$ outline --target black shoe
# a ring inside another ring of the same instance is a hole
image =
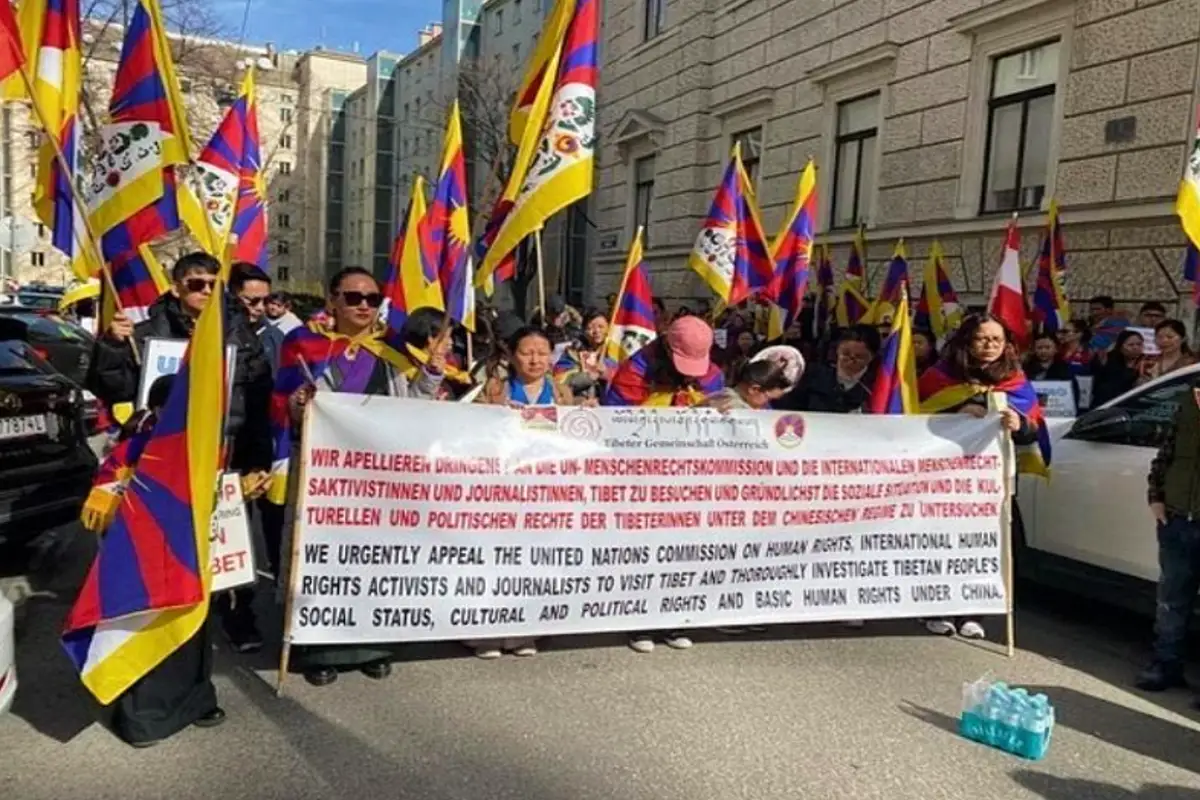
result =
[[[390,676],[392,672],[392,666],[390,662],[385,661],[381,661],[362,667],[361,671],[366,677],[376,680],[381,680]]]
[[[159,744],[163,740],[154,740],[131,742],[129,743],[131,747],[138,749],[145,749],[153,747]]]
[[[304,676],[305,680],[312,686],[321,687],[327,686],[335,682],[338,678],[338,674],[337,670],[331,667],[323,667],[305,671]]]
[[[243,654],[257,652],[263,648],[263,639],[252,616],[240,615],[225,618],[223,625],[224,632],[234,651]]]
[[[209,728],[216,727],[222,724],[226,718],[226,714],[219,706],[194,721],[193,725],[200,728]]]
[[[1135,683],[1136,688],[1149,692],[1161,692],[1173,688],[1181,688],[1187,685],[1180,667],[1159,662],[1155,662],[1138,674]]]

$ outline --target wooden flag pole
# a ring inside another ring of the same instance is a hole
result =
[[[1002,562],[1004,566],[1005,592],[1005,602],[1006,656],[1011,659],[1015,657],[1015,566],[1013,542],[1014,496],[1014,480],[1016,473],[1016,456],[1011,434],[1005,430],[1002,434],[1002,462],[1004,466],[1003,489],[1004,495],[1000,518],[1002,547]],[[1006,395],[989,392],[989,410],[1000,411],[1009,407]]]
[[[547,319],[548,311],[546,304],[546,293],[544,267],[544,261],[542,241],[542,229],[538,228],[534,233],[534,239],[537,274],[539,305],[543,327],[547,327],[549,320]]]
[[[283,696],[284,686],[290,663],[292,644],[292,616],[299,572],[298,565],[301,552],[301,533],[302,505],[298,497],[285,499],[294,502],[294,513],[291,529],[292,538],[287,575],[277,575],[277,581],[287,587],[284,599],[284,625],[280,663],[277,676],[276,691],[277,696]],[[299,479],[296,485],[298,495],[303,491],[306,484],[306,446],[308,441],[312,415],[311,406],[312,396],[304,407],[301,429],[301,444],[299,450],[299,465],[289,464],[289,470],[296,466],[299,470]],[[304,369],[312,387],[316,387],[311,372],[305,363]]]

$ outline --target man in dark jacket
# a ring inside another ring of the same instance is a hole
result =
[[[147,319],[135,325],[123,314],[117,314],[107,331],[96,340],[87,388],[109,406],[121,403],[136,403],[141,367],[128,343],[131,338],[143,358],[146,352],[146,341],[151,338],[185,340],[191,337],[198,317],[211,296],[220,266],[216,259],[201,251],[181,257],[172,268],[173,287],[150,307]],[[273,381],[270,364],[258,335],[251,326],[242,301],[230,296],[226,299],[225,343],[236,348],[235,370],[225,430],[227,440],[231,443],[228,467],[243,474],[259,473],[264,479],[270,469],[273,453],[268,411]],[[237,620],[230,637],[237,649],[245,651],[261,647],[261,639],[249,614],[239,611],[235,617],[225,615],[227,633],[231,632],[230,619]],[[231,604],[226,597],[216,603],[222,610]]]
[[[1148,502],[1157,526],[1160,571],[1155,628],[1154,659],[1150,666],[1139,674],[1136,684],[1141,690],[1159,691],[1184,685],[1183,669],[1186,637],[1196,596],[1200,586],[1200,381],[1183,399],[1158,453],[1152,462],[1148,478]]]
[[[256,265],[248,263],[238,263],[233,265],[229,284],[230,293],[240,301],[244,309],[249,325],[259,338],[272,375],[272,381],[278,370],[280,353],[285,333],[278,327],[270,324],[266,314],[266,305],[271,295],[271,278]]]

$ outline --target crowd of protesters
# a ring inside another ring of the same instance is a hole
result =
[[[708,303],[681,306],[672,313],[655,300],[656,338],[619,363],[610,356],[608,315],[600,309],[579,310],[553,296],[526,321],[513,312],[481,306],[475,335],[449,324],[441,310],[411,309],[400,332],[388,328],[384,294],[375,276],[362,268],[344,268],[330,279],[324,307],[304,320],[294,313],[286,296],[272,291],[271,278],[252,264],[235,264],[227,298],[226,340],[238,353],[226,430],[230,468],[243,474],[248,500],[266,549],[264,563],[279,585],[286,585],[288,541],[299,489],[294,469],[281,505],[266,498],[273,460],[299,457],[299,426],[306,404],[320,391],[506,405],[704,406],[719,409],[771,409],[846,414],[865,413],[877,372],[883,330],[870,324],[817,332],[811,307],[775,342],[764,342],[761,310],[753,306],[726,309],[715,319]],[[985,415],[991,392],[1002,392],[1015,380],[1071,380],[1090,375],[1096,403],[1193,362],[1183,326],[1154,302],[1144,305],[1134,326],[1115,313],[1110,298],[1093,298],[1090,320],[1073,322],[1055,335],[1038,335],[1022,363],[1011,332],[987,314],[973,314],[943,343],[926,329],[912,332],[918,371],[976,387],[975,395],[929,412]],[[172,268],[173,285],[137,326],[119,313],[97,340],[88,387],[109,406],[134,400],[140,368],[128,344],[152,337],[187,339],[216,284],[219,262],[199,252],[179,259]],[[190,725],[216,725],[224,719],[212,687],[210,634],[207,626],[119,701],[113,728],[132,745],[151,745]],[[391,674],[395,648],[387,645],[298,647],[293,662],[312,686],[327,686],[349,669],[379,681]],[[245,653],[260,649],[264,642],[253,609],[257,588],[249,587],[215,598],[215,617],[234,650]],[[466,642],[480,659],[536,655],[539,642],[522,638]],[[681,631],[645,631],[631,635],[630,648],[648,654],[659,641],[676,650],[691,647],[691,638]],[[977,619],[924,620],[930,632],[982,639],[985,631]],[[1036,435],[1028,417],[1010,407],[1001,420],[1019,445]],[[121,432],[118,442],[145,435],[153,409],[141,411]],[[1168,686],[1176,679],[1169,664],[1145,684]],[[1153,329],[1156,357],[1150,358],[1140,327]],[[162,385],[151,396],[161,403]]]

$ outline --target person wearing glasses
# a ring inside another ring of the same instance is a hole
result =
[[[318,391],[436,400],[443,383],[451,341],[451,326],[444,326],[428,344],[425,362],[419,365],[389,333],[379,311],[384,298],[372,273],[360,267],[345,267],[331,278],[326,302],[327,320],[311,320],[285,337],[272,400],[272,420],[277,434],[277,452],[288,453],[283,555],[287,560],[292,549],[291,538],[299,494],[300,434],[305,408]],[[301,646],[294,649],[295,663],[310,685],[321,687],[335,683],[341,671],[359,671],[372,680],[383,680],[391,674],[395,648],[387,644]],[[280,571],[286,578],[289,564]],[[409,341],[417,334],[409,330]]]

